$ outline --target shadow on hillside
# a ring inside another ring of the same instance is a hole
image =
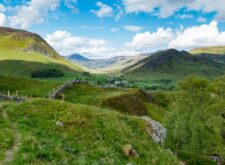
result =
[[[3,75],[12,75],[29,77],[32,72],[45,69],[59,69],[63,71],[64,73],[69,74],[78,73],[77,71],[73,70],[70,68],[63,65],[58,64],[54,63],[42,63],[29,61],[19,60],[1,60],[0,63],[0,74]]]

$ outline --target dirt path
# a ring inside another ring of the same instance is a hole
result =
[[[17,124],[13,124],[12,127],[12,128],[14,132],[14,143],[12,147],[8,150],[5,152],[5,156],[4,160],[0,161],[0,165],[3,165],[12,161],[14,157],[15,153],[16,154],[20,147],[21,143],[21,134],[19,133]],[[3,117],[7,119],[8,117],[7,113],[5,113],[7,112],[3,110],[2,113]]]

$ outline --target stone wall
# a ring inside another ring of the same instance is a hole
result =
[[[15,96],[1,95],[0,93],[0,100],[3,101],[9,101],[22,102],[27,100],[27,98],[25,97]]]
[[[53,92],[49,94],[49,98],[52,99],[56,99],[57,97],[58,96],[63,93],[66,89],[70,88],[77,84],[85,84],[89,83],[85,80],[82,80],[77,79],[67,82],[61,86],[57,87],[59,88],[53,89]]]

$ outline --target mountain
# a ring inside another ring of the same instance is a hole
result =
[[[197,48],[192,50],[191,49],[190,53],[195,54],[204,54],[202,53],[207,54],[214,54],[221,55],[225,55],[225,46],[214,46],[212,47]]]
[[[59,56],[57,52],[43,39],[37,34],[28,32],[23,30],[1,27],[0,30],[0,35],[1,39],[0,40],[1,42],[0,49],[12,49],[21,50],[25,52],[34,52],[39,53],[46,56],[54,58],[58,58]]]
[[[194,49],[190,51],[192,54],[200,56],[214,61],[222,64],[225,64],[225,46],[219,46],[217,47],[210,47],[200,48]]]
[[[79,61],[77,62],[84,61],[91,61],[91,60],[79,54],[74,54],[70,56],[67,58],[73,61]]]
[[[137,58],[137,56],[133,57],[125,56],[121,56],[115,57],[108,59],[89,59],[79,54],[73,54],[68,57],[68,59],[74,62],[80,63],[81,64],[89,68],[101,70],[109,70],[114,71],[113,67],[114,68],[131,60],[135,58]],[[140,58],[143,56],[139,56]]]
[[[140,72],[143,73],[148,73],[153,72],[160,73],[173,74],[186,75],[193,74],[208,75],[206,76],[222,74],[225,72],[225,66],[212,60],[202,57],[198,56],[194,56],[191,54],[185,51],[179,51],[175,49],[170,49],[163,51],[159,51],[128,67],[122,70],[122,72],[127,73],[127,74]]]
[[[33,72],[39,70],[51,68],[56,68],[64,71],[65,73],[72,74],[77,71],[82,71],[83,69],[81,66],[73,64],[74,63],[68,61],[59,55],[42,37],[37,34],[22,30],[2,27],[0,27],[0,74],[7,75],[11,75],[13,74],[19,76],[23,76],[28,77]]]

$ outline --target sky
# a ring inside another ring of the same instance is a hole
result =
[[[148,53],[163,49],[174,48],[181,50],[189,50],[200,47],[225,45],[225,0],[0,0],[0,26],[16,28],[27,30],[39,34],[63,56],[67,56],[76,53],[83,55],[89,58],[110,58],[115,56],[134,55],[141,53]]]

